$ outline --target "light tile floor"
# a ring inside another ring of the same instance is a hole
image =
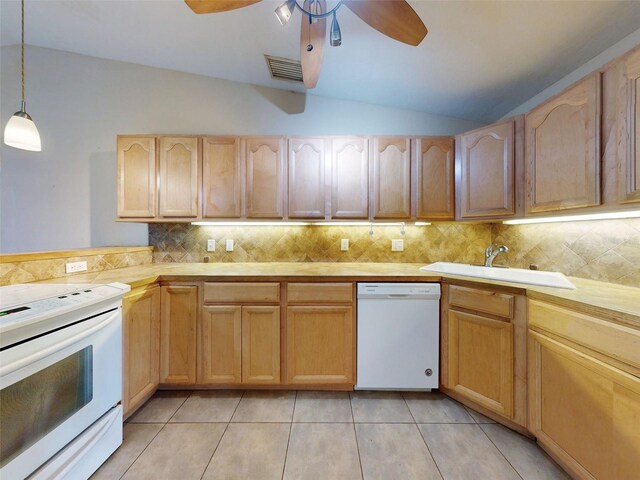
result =
[[[123,444],[95,474],[92,479],[181,480],[248,479],[252,480],[285,479],[342,480],[365,479],[396,480],[427,479],[493,480],[510,479],[532,480],[569,479],[559,467],[532,441],[499,425],[439,393],[260,391],[160,391],[125,424]]]

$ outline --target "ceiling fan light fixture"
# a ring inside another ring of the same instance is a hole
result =
[[[296,0],[287,0],[274,11],[278,19],[283,26],[287,24],[291,17],[295,9]]]
[[[333,47],[337,47],[341,45],[342,41],[341,35],[341,31],[338,23],[335,10],[334,9],[330,33],[330,45]]]

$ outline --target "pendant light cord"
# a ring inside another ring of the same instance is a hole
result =
[[[21,17],[21,31],[22,29],[21,38],[21,68],[22,74],[21,72],[22,92],[22,101],[24,106],[25,100],[25,78],[24,55],[25,50],[24,35],[24,17],[25,19],[24,10],[25,2],[26,1],[22,0],[21,4],[22,8]]]

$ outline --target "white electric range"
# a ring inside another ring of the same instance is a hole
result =
[[[15,479],[86,479],[122,444],[122,409],[120,404],[122,383],[122,296],[131,289],[128,285],[114,283],[106,285],[63,284],[25,284],[0,287],[0,445],[0,478]]]

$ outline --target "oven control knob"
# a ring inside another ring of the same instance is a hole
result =
[[[425,371],[425,375],[428,376],[432,376],[433,372],[432,369],[426,369]]]

